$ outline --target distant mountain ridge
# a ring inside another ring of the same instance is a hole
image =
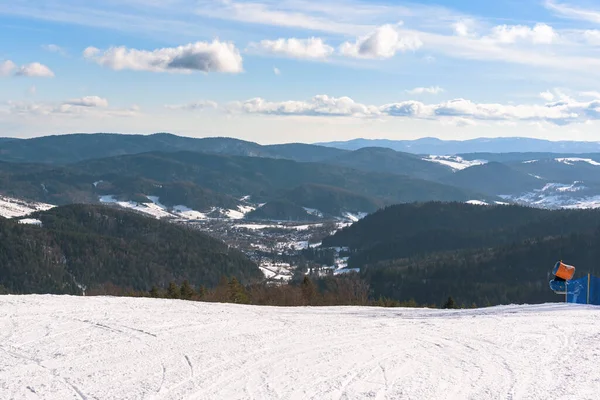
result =
[[[551,208],[600,206],[600,144],[593,142],[555,142],[524,138],[475,139],[464,141],[443,141],[432,137],[412,141],[370,140],[359,139],[342,143],[347,147],[369,145],[355,150],[300,143],[267,145],[226,137],[191,138],[165,133],[143,135],[98,133],[58,135],[25,139],[0,140],[0,194],[58,205],[96,202],[101,195],[109,202],[148,203],[148,196],[159,199],[158,208],[184,206],[201,213],[212,213],[217,208],[239,215],[239,208],[256,207],[261,203],[278,201],[252,215],[284,215],[300,218],[306,217],[300,208],[311,208],[328,217],[341,214],[370,212],[389,204],[419,201],[475,201],[479,203],[512,202]],[[251,195],[252,205],[239,199]],[[584,150],[597,152],[577,153]]]
[[[297,143],[264,146],[257,143],[226,137],[216,137],[198,138],[179,136],[167,133],[158,133],[150,135],[129,134],[96,133],[94,134],[72,134],[45,136],[28,139],[12,140],[0,140],[0,160],[10,162],[44,163],[53,164],[70,164],[93,159],[151,152],[175,152],[184,151],[254,157],[279,158],[310,162],[320,161],[348,151],[328,147]]]
[[[157,152],[118,156],[83,161],[67,165],[8,163],[0,161],[0,190],[4,195],[58,205],[77,203],[96,203],[102,196],[112,202],[120,201],[146,203],[149,196],[156,196],[161,203],[168,206],[185,206],[204,213],[216,207],[234,210],[240,206],[242,197],[250,196],[255,203],[285,200],[294,204],[296,208],[279,206],[270,210],[281,216],[281,210],[289,210],[291,215],[300,216],[298,207],[307,207],[338,216],[346,212],[371,212],[384,205],[398,203],[436,200],[440,201],[497,200],[501,199],[437,182],[394,173],[363,171],[347,167],[318,163],[297,162],[292,160],[189,152],[181,151],[171,153]],[[434,163],[418,160],[426,167],[439,167]]]
[[[520,137],[494,138],[480,138],[461,141],[455,140],[443,140],[429,137],[412,140],[366,139],[361,138],[345,141],[321,142],[313,144],[347,150],[356,150],[366,147],[384,147],[399,151],[417,154],[442,155],[472,153],[526,153],[531,152],[562,153],[591,153],[600,152],[600,142],[566,141],[557,141]]]

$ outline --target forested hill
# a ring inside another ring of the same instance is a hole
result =
[[[144,217],[134,213],[108,207],[85,205],[69,205],[34,214],[30,217],[41,220],[42,226],[21,224],[14,220],[0,219],[0,291],[11,293],[53,293],[82,294],[82,287],[86,287],[88,293],[108,293],[115,287],[123,289],[148,290],[154,285],[166,285],[169,281],[181,282],[186,279],[195,286],[214,287],[222,276],[235,277],[242,282],[249,283],[263,278],[259,268],[242,253],[217,240],[197,231],[170,223]]]
[[[556,301],[556,296],[548,287],[549,274],[555,262],[561,259],[578,266],[578,273],[594,273],[600,254],[600,210],[545,210],[515,206],[483,206],[455,203],[399,204],[385,208],[323,240],[323,246],[349,246],[351,254],[348,265],[361,268],[361,274],[370,285],[375,296],[386,296],[401,300],[415,299],[419,303],[442,303],[449,295],[469,305],[474,301],[477,305]]]
[[[250,195],[255,202],[266,202],[274,200],[287,200],[299,207],[315,208],[323,212],[359,211],[364,212],[374,211],[380,205],[404,202],[438,200],[443,201],[466,201],[471,199],[494,200],[498,198],[439,183],[396,174],[361,171],[345,167],[269,158],[233,156],[187,152],[172,153],[156,152],[91,160],[75,164],[62,166],[0,162],[0,193],[13,197],[61,205],[72,203],[93,203],[104,195],[114,195],[124,201],[138,201],[143,196],[157,196],[164,205],[182,205],[205,212],[212,207],[236,208],[237,199]]]
[[[384,208],[327,238],[323,242],[323,246],[339,246],[350,247],[355,252],[352,260],[355,265],[385,260],[408,257],[434,252],[506,244],[527,239],[594,231],[600,224],[600,210],[548,210],[511,205],[483,206],[459,203],[429,202],[427,203],[400,204]]]

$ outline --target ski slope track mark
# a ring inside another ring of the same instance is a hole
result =
[[[597,344],[600,337],[600,307],[573,304],[517,305],[465,310],[444,310],[364,307],[266,307],[205,303],[163,299],[37,295],[17,296],[0,296],[0,399],[166,399],[452,399],[597,399],[600,391],[600,353]]]

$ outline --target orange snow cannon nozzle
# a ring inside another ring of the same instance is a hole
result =
[[[556,277],[561,278],[568,281],[569,280],[573,277],[575,271],[575,267],[570,265],[565,264],[561,261],[557,262],[554,268],[553,273]]]

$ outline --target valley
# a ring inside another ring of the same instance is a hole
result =
[[[468,209],[467,218],[477,214],[477,209],[494,211],[497,207],[525,206],[526,213],[536,216],[536,210],[587,210],[600,208],[600,157],[594,153],[468,153],[441,155],[427,155],[398,152],[393,149],[366,147],[354,151],[304,144],[265,146],[228,138],[193,139],[164,134],[138,136],[101,135],[68,135],[0,142],[0,200],[0,217],[19,219],[20,224],[44,229],[44,212],[74,204],[98,205],[135,214],[205,234],[240,252],[256,265],[261,283],[283,285],[309,276],[319,279],[356,271],[373,286],[375,296],[384,295],[404,301],[415,298],[421,303],[441,303],[444,295],[431,298],[421,296],[415,291],[400,291],[378,284],[409,264],[424,265],[419,252],[401,253],[407,244],[392,239],[371,243],[366,237],[361,246],[342,240],[356,225],[358,229],[398,206],[411,210],[402,219],[392,216],[387,219],[403,227],[421,204],[464,204]],[[444,258],[443,252],[449,250],[466,252],[462,257],[484,245],[501,246],[528,238],[529,232],[501,240],[472,238],[456,227],[431,226],[431,230],[404,238],[426,254]],[[439,238],[437,246],[422,247],[425,237],[454,236],[453,244]],[[376,237],[386,224],[367,229],[367,237]],[[566,224],[561,230],[538,232],[547,235],[572,233]],[[60,146],[68,142],[76,150],[69,156]],[[494,304],[505,299],[491,294],[486,298]],[[423,218],[440,213],[433,207]],[[483,301],[479,295],[462,301]],[[146,291],[155,282],[145,282]]]

